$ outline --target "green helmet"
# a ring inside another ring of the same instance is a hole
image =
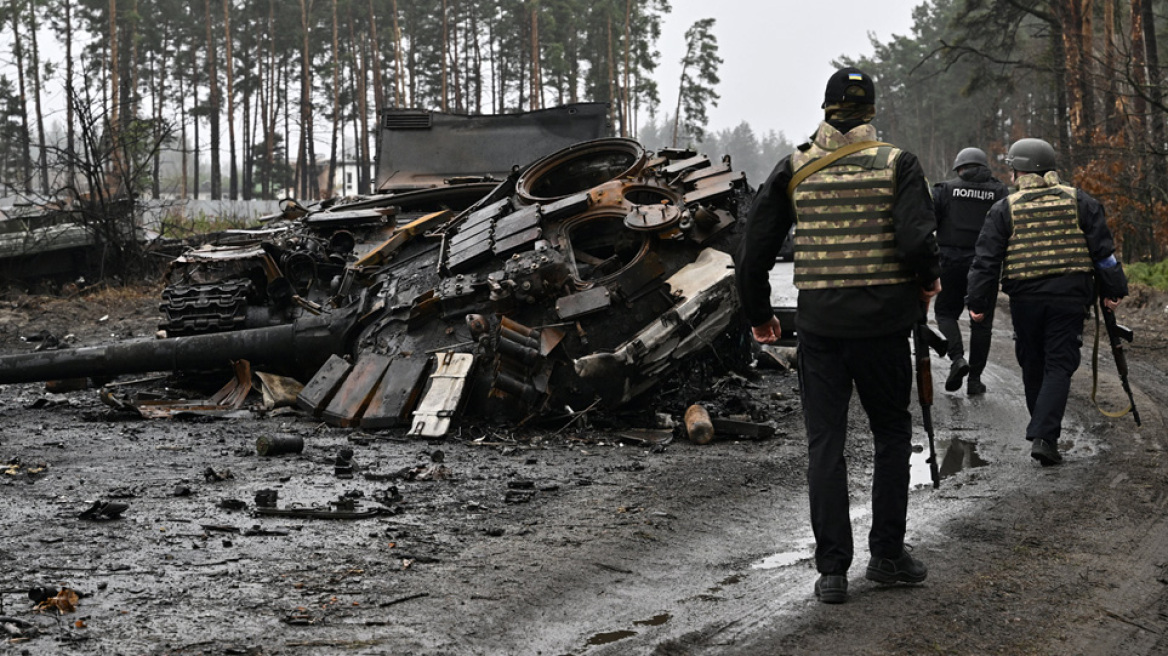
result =
[[[1047,142],[1041,139],[1033,138],[1023,138],[1010,146],[1005,162],[1013,169],[1022,172],[1032,172],[1039,173],[1054,170],[1056,166],[1056,156],[1053,147]]]
[[[959,152],[954,161],[952,169],[956,170],[964,166],[972,164],[979,164],[988,167],[989,163],[986,155],[984,151],[975,147],[968,147]]]

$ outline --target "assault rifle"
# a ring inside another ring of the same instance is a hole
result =
[[[939,488],[940,478],[935,447],[935,433],[931,413],[931,407],[933,403],[933,383],[929,351],[930,347],[940,356],[948,351],[948,343],[946,339],[927,325],[927,302],[919,320],[913,328],[913,341],[918,399],[921,407],[923,422],[928,437],[929,449],[928,460],[933,487]]]
[[[1133,393],[1128,378],[1128,367],[1122,344],[1123,340],[1132,343],[1134,335],[1132,329],[1118,324],[1113,310],[1108,309],[1101,298],[1099,302],[1099,309],[1105,323],[1112,353],[1123,389],[1129,400],[1129,408],[1117,413],[1103,413],[1108,416],[1119,417],[1126,413],[1130,410],[1137,426],[1141,426],[1141,419],[1135,404]],[[1092,399],[1094,402],[1095,390],[1093,385],[1092,394]],[[1098,348],[1096,343],[1096,358]],[[1098,331],[1095,338],[1098,340]]]

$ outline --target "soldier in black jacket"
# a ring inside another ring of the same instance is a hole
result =
[[[909,405],[913,377],[908,337],[924,302],[940,289],[934,215],[927,182],[916,156],[874,139],[874,84],[864,72],[848,67],[831,76],[823,105],[825,117],[811,141],[780,162],[760,190],[750,213],[735,270],[740,297],[756,341],[771,344],[781,336],[781,326],[771,310],[768,274],[791,226],[795,224],[795,283],[799,290],[797,313],[799,374],[809,452],[808,479],[812,527],[816,538],[816,566],[821,575],[813,590],[822,603],[843,603],[847,596],[847,573],[853,557],[845,451],[848,410],[854,384],[867,415],[876,442],[867,578],[882,583],[918,583],[927,577],[927,568],[906,551],[905,539],[912,429]]]
[[[943,289],[936,299],[935,310],[937,325],[949,342],[948,357],[952,364],[945,385],[946,391],[958,391],[965,375],[970,374],[966,392],[971,396],[984,394],[986,389],[981,377],[987,362],[992,332],[993,307],[988,308],[984,321],[970,323],[970,360],[966,361],[958,319],[963,314],[969,268],[974,257],[974,247],[990,206],[1008,195],[1008,187],[993,176],[986,155],[981,149],[971,147],[960,150],[952,166],[959,178],[935,184],[932,191],[937,222],[937,241],[940,248],[942,272],[941,279]]]
[[[1038,139],[1021,139],[1010,147],[1006,161],[1011,167],[1018,190],[992,206],[976,245],[976,255],[969,272],[967,304],[972,321],[983,322],[996,299],[1000,277],[1002,289],[1009,297],[1015,337],[1015,355],[1021,367],[1027,405],[1031,418],[1024,437],[1032,442],[1031,456],[1045,467],[1063,462],[1058,443],[1072,376],[1079,366],[1084,320],[1098,290],[1106,306],[1113,310],[1127,293],[1127,282],[1121,265],[1115,257],[1113,240],[1101,204],[1082,190],[1062,184],[1055,170],[1055,152],[1048,142]]]

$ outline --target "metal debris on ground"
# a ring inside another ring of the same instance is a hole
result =
[[[218,471],[211,467],[207,467],[204,471],[204,480],[209,483],[221,482],[232,479],[235,477],[230,470],[226,470]]]
[[[353,477],[354,469],[353,459],[354,453],[352,448],[344,447],[339,450],[334,462],[334,474],[337,478],[350,479]]]
[[[89,507],[78,515],[78,519],[97,521],[111,520],[120,518],[121,514],[129,508],[129,505],[123,502],[119,502],[102,500],[96,500]]]
[[[78,593],[69,588],[62,587],[59,592],[38,602],[35,607],[35,610],[43,612],[52,610],[60,614],[64,614],[74,612],[80,599]]]
[[[257,438],[256,443],[256,453],[263,457],[268,457],[287,454],[298,454],[302,452],[304,447],[304,442],[302,437],[293,435],[277,436],[264,435]]]
[[[715,429],[708,412],[704,407],[698,404],[693,404],[686,410],[684,421],[689,440],[697,444],[708,444],[714,437]]]

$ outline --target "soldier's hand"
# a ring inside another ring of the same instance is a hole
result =
[[[929,287],[921,289],[921,295],[920,297],[922,301],[928,301],[935,296],[941,291],[941,282],[939,278],[933,281]]]
[[[778,342],[781,337],[781,326],[777,317],[772,317],[766,323],[752,327],[752,333],[754,338],[758,343],[765,344],[772,344]]]
[[[1121,301],[1121,299],[1117,298],[1104,298],[1103,303],[1106,308],[1113,311],[1117,308]]]
[[[985,313],[977,313],[971,310],[969,314],[971,321],[979,323],[983,321],[985,317]]]

